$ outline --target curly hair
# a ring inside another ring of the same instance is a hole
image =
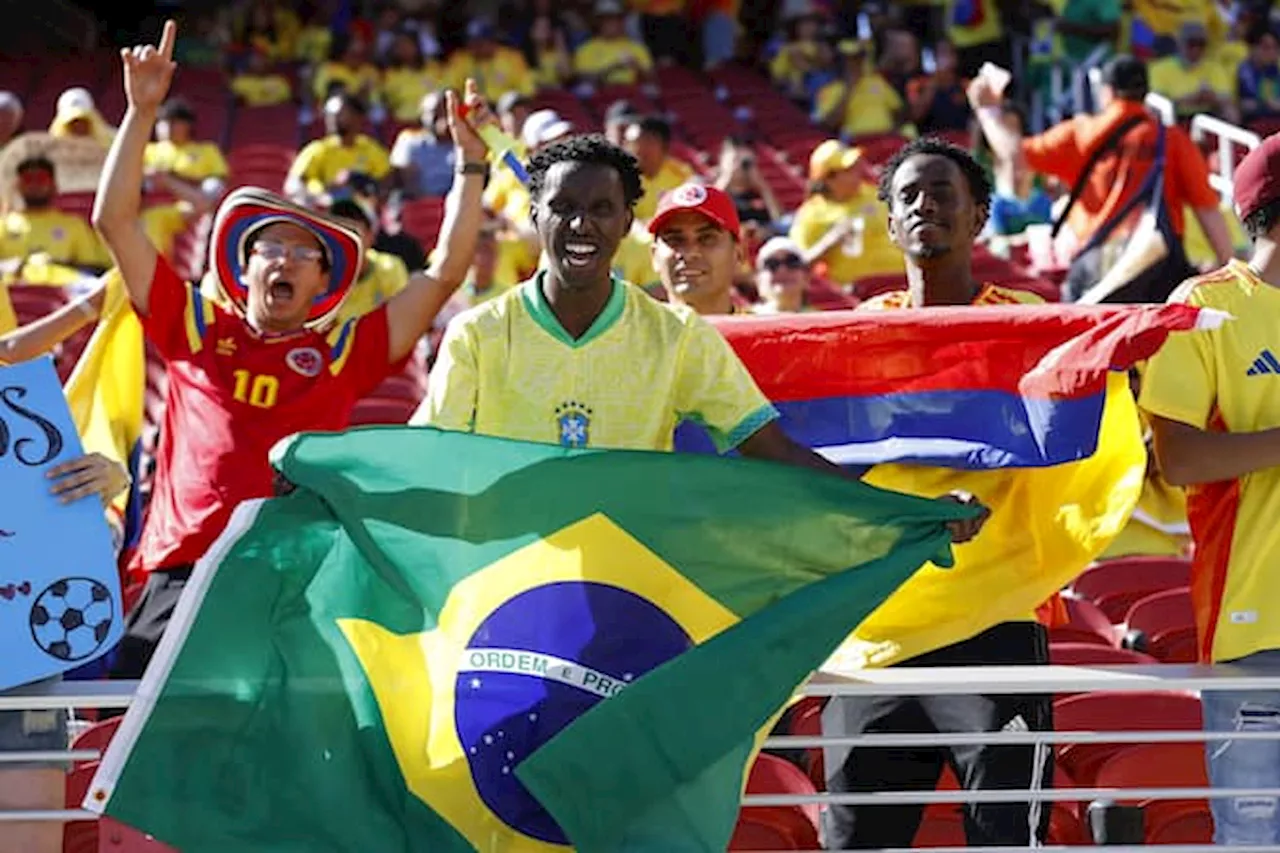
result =
[[[935,155],[945,157],[955,163],[965,178],[976,207],[985,212],[989,212],[993,185],[986,171],[970,153],[956,145],[936,137],[922,137],[911,141],[898,150],[883,167],[878,187],[878,198],[892,209],[891,201],[893,181],[899,167],[913,155]]]
[[[555,164],[563,162],[575,162],[608,167],[616,171],[620,177],[625,201],[628,207],[634,207],[643,194],[641,174],[637,160],[629,153],[611,143],[602,135],[593,134],[577,136],[549,145],[532,156],[527,165],[530,198],[539,199],[545,186],[546,174]]]

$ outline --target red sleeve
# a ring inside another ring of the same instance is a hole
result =
[[[1167,162],[1177,177],[1177,184],[1184,202],[1194,208],[1218,208],[1220,200],[1218,194],[1209,184],[1209,169],[1204,156],[1200,149],[1181,128],[1170,128],[1167,139],[1169,148]]]
[[[395,366],[389,362],[390,343],[387,304],[357,318],[349,320],[332,331],[328,337],[331,354],[331,370],[352,387],[356,399],[367,396],[388,376],[403,366],[404,360]]]
[[[1028,166],[1032,170],[1053,176],[1068,183],[1074,182],[1083,163],[1083,153],[1077,137],[1075,120],[1071,120],[1057,124],[1040,135],[1024,139],[1021,147]]]
[[[215,314],[213,307],[200,293],[197,286],[180,278],[167,259],[158,255],[148,298],[148,308],[145,315],[141,310],[137,312],[145,332],[164,359],[177,359],[193,355],[201,349],[214,322]]]

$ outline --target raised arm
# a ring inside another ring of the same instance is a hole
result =
[[[0,362],[10,364],[35,358],[48,352],[87,324],[97,319],[102,308],[105,294],[105,284],[101,284],[89,295],[0,337]]]
[[[409,355],[418,340],[430,330],[437,315],[463,280],[472,262],[476,243],[483,217],[482,196],[485,175],[472,165],[485,163],[488,149],[472,128],[492,119],[473,82],[468,79],[466,98],[468,116],[463,118],[457,96],[452,92],[446,93],[449,127],[457,152],[458,174],[446,199],[445,214],[437,246],[436,259],[429,269],[412,275],[406,288],[388,302],[389,358],[395,363]]]
[[[146,235],[140,218],[145,150],[155,124],[158,108],[167,95],[176,65],[172,59],[177,25],[171,20],[165,23],[159,47],[147,45],[121,50],[128,108],[110,149],[101,176],[93,210],[93,224],[101,235],[121,273],[132,302],[141,313],[147,314],[150,290],[158,253]]]

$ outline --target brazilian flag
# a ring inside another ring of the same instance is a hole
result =
[[[293,438],[276,449],[274,464],[295,489],[286,496],[244,505],[194,574],[150,669],[88,792],[84,806],[147,832],[187,853],[443,852],[723,851],[734,828],[746,768],[779,710],[852,629],[926,561],[949,564],[947,522],[972,516],[971,508],[888,492],[833,476],[772,463],[657,452],[575,450],[427,429],[378,427]]]

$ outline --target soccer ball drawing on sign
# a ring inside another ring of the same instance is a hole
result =
[[[110,591],[102,584],[89,578],[67,578],[50,584],[36,599],[31,608],[29,620],[33,640],[38,647],[50,656],[67,661],[78,661],[89,657],[99,650],[108,637],[113,622],[113,603]]]

